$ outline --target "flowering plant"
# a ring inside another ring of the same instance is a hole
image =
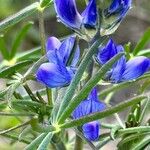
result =
[[[135,48],[132,51],[129,44],[123,45],[118,45],[110,35],[115,33],[121,22],[125,17],[132,6],[132,0],[93,0],[85,1],[85,7],[83,11],[78,11],[76,0],[42,0],[39,2],[34,3],[12,16],[0,22],[0,31],[5,31],[5,29],[22,21],[33,13],[38,12],[39,16],[39,31],[41,46],[26,53],[17,54],[17,50],[21,40],[33,24],[31,21],[24,27],[18,35],[11,51],[10,52],[3,48],[2,41],[2,37],[0,37],[0,47],[1,53],[4,59],[0,67],[0,76],[6,83],[6,87],[0,91],[0,115],[16,117],[19,121],[19,125],[14,126],[6,130],[0,131],[0,135],[11,139],[25,143],[25,150],[35,150],[33,149],[44,150],[48,149],[65,150],[69,149],[82,150],[86,145],[95,150],[100,149],[105,146],[111,141],[115,142],[118,150],[128,149],[129,150],[142,150],[149,147],[150,141],[150,125],[148,113],[150,95],[148,91],[150,84],[149,80],[150,76],[150,52],[143,50],[149,39],[150,30],[146,31]],[[53,34],[46,38],[44,24],[44,10],[50,7],[54,7],[58,20],[70,30],[72,30],[73,34],[61,39],[56,38]],[[117,91],[125,88],[129,88],[134,85],[139,86],[134,92],[134,96],[128,100],[121,99],[121,102],[114,104],[112,100]],[[34,91],[28,83],[32,81],[42,88]],[[119,113],[125,110],[128,110],[125,114],[126,119],[122,118]],[[81,46],[81,42],[89,47]],[[112,146],[112,150],[117,149]],[[110,115],[111,119],[106,118]]]

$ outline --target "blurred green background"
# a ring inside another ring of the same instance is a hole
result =
[[[119,28],[113,36],[117,43],[125,44],[126,43],[131,42],[133,47],[144,32],[150,25],[150,1],[148,0],[133,0],[133,7],[126,18],[123,21]],[[4,31],[4,39],[7,46],[7,49],[10,50],[12,44],[17,34],[21,28],[25,25],[27,21],[32,21],[35,23],[29,31],[26,37],[22,42],[21,47],[20,45],[19,51],[25,51],[40,45],[39,31],[38,26],[38,14],[35,14],[30,17],[14,26]],[[71,31],[62,24],[58,22],[57,21],[55,12],[53,6],[51,7],[46,9],[44,13],[45,20],[45,24],[46,36],[55,36],[59,38],[61,38],[67,35],[72,33],[72,31]],[[36,1],[33,0],[0,0],[0,21],[4,19],[22,9],[32,3]],[[24,145],[18,142],[18,143],[13,144],[13,140],[11,142],[3,137],[0,137],[0,150],[10,150],[23,149]],[[0,123],[0,129],[6,129],[18,124],[19,123],[18,119],[11,117],[5,118],[7,117],[0,117],[1,122]],[[128,90],[125,90],[115,95],[114,100],[117,103],[120,99],[125,99],[126,97],[130,97],[132,92]],[[82,11],[85,5],[84,0],[78,0],[78,6],[80,6],[78,9]],[[2,88],[6,85],[3,85],[3,80],[0,80],[0,88]],[[2,60],[1,56],[0,60]],[[112,146],[111,143],[110,146]]]

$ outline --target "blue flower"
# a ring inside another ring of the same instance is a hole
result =
[[[104,18],[103,16],[102,26],[103,26],[101,30],[102,34],[108,34],[106,35],[113,33],[118,27],[123,18],[125,17],[128,11],[131,7],[132,0],[112,0],[112,2],[110,6],[103,11],[104,15],[103,13]]]
[[[44,63],[43,63],[39,68],[36,73],[36,77],[38,81],[51,88],[62,87],[68,85],[70,82],[75,73],[76,69],[76,65],[78,61],[79,57],[79,49],[78,45],[70,64],[68,64],[69,58],[74,47],[75,41],[75,37],[70,37],[62,42],[62,44],[57,38],[53,37],[50,37],[47,41],[46,45],[47,57],[49,61],[50,62]]]
[[[145,73],[150,69],[150,59],[144,56],[141,56],[135,57],[127,61],[125,57],[126,56],[122,56],[113,66],[111,70],[107,72],[107,74],[105,78],[111,81],[112,82],[117,83],[130,80],[136,79],[141,76]],[[105,47],[100,48],[99,52],[96,59],[97,59],[100,65],[102,65],[106,63],[108,61],[114,56],[120,52],[124,52],[124,50],[123,46],[115,44],[111,38],[106,45]]]
[[[106,106],[105,105],[103,102],[99,101],[99,98],[98,97],[96,88],[92,88],[94,89],[92,90],[87,98],[88,99],[83,100],[74,111],[72,114],[73,118],[73,119],[77,119],[90,114],[104,110]],[[99,136],[100,125],[98,121],[92,121],[94,122],[90,122],[83,125],[82,128],[84,135],[88,140],[93,141],[97,140]]]
[[[74,30],[78,33],[84,38],[86,38],[88,39],[93,37],[97,31],[98,27],[97,28],[98,22],[98,16],[99,11],[97,11],[98,9],[97,10],[96,0],[90,0],[85,9],[82,13],[79,13],[77,9],[75,0],[54,0],[54,4],[57,15],[61,22],[67,26]],[[102,23],[102,28],[101,30],[104,35],[105,29],[108,30],[108,25],[111,30],[116,25],[114,24],[118,24],[126,14],[128,10],[131,6],[131,1],[133,0],[113,0],[111,4],[105,9],[100,12],[102,12],[100,20]],[[112,16],[116,16],[112,18]]]

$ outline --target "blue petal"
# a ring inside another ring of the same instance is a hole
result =
[[[61,42],[55,37],[49,37],[46,44],[46,49],[47,53],[49,51],[55,51],[57,48],[58,50],[61,44]]]
[[[110,80],[113,82],[117,83],[121,81],[122,77],[123,72],[124,73],[126,65],[126,60],[125,56],[122,56],[113,67],[111,74]]]
[[[75,37],[70,37],[68,38],[62,42],[62,43],[59,49],[59,54],[60,56],[59,57],[63,60],[61,61],[65,64],[67,64],[69,58],[73,49],[75,42]],[[75,66],[77,64],[79,57],[80,53],[78,45],[74,55],[73,59],[71,63],[71,66]]]
[[[130,60],[126,63],[126,67],[124,72],[123,74],[122,81],[132,80],[137,78],[139,77],[149,70],[150,60],[147,58],[143,56],[138,56],[140,57],[136,57]]]
[[[118,20],[122,21],[121,20],[126,14],[128,10],[131,6],[132,0],[113,0],[113,1],[108,9],[108,11],[110,15],[115,14],[119,14],[118,19]]]
[[[88,99],[90,104],[91,104],[91,108],[90,113],[93,113],[103,111],[106,107],[106,105],[102,102],[99,100],[97,90],[95,86],[90,93],[87,99]]]
[[[56,65],[57,64],[49,63],[45,63],[43,64],[42,64],[39,68],[36,73],[36,76],[37,80],[49,87],[51,88],[60,87],[64,86],[70,83],[71,78],[69,73],[65,67]]]
[[[97,19],[97,11],[96,4],[96,0],[90,0],[90,1],[83,13],[82,12],[83,22],[84,26],[87,27],[92,28],[90,27],[95,27]]]
[[[96,101],[92,100],[91,105],[91,112],[89,113],[94,113],[102,111],[106,108],[106,106],[103,102],[99,101]]]
[[[113,0],[113,1],[110,6],[109,9],[110,14],[111,13],[115,11],[119,8],[121,1],[122,0]]]
[[[92,121],[94,122],[87,123],[82,126],[83,132],[85,137],[90,141],[94,141],[98,140],[99,136],[100,125],[98,121]]]
[[[72,115],[74,119],[77,119],[87,115],[90,114],[91,110],[91,105],[90,101],[86,99],[87,100],[83,100],[76,108],[73,112]]]
[[[59,64],[63,63],[62,62],[62,59],[61,58],[58,50],[56,49],[57,50],[50,51],[49,50],[47,54],[46,54],[48,59],[50,63]]]
[[[82,20],[81,16],[78,12],[76,7],[75,0],[54,0],[54,4],[56,12],[59,18],[65,25],[70,27],[73,28],[80,28]]]
[[[110,39],[105,47],[99,49],[99,52],[97,56],[97,59],[100,64],[104,64],[108,61],[115,55],[117,54],[117,48],[115,44],[112,39]]]
[[[93,89],[90,93],[87,99],[83,100],[74,111],[73,114],[73,118],[76,119],[87,115],[90,114],[97,112],[102,111],[106,108],[106,106],[103,102],[99,101],[96,88],[93,88]]]

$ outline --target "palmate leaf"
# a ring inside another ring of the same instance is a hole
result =
[[[23,61],[16,64],[10,67],[5,68],[0,70],[0,78],[7,78],[11,75],[20,70],[28,66],[33,63],[33,61],[27,60],[25,61]]]

